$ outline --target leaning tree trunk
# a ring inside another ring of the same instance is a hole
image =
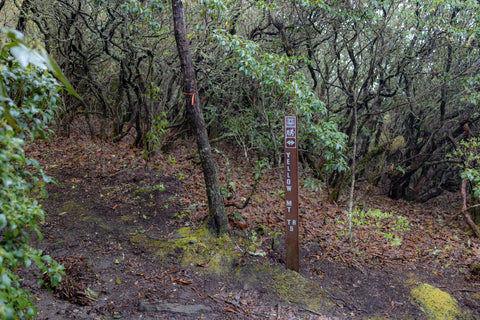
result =
[[[188,107],[187,108],[193,125],[200,157],[203,169],[209,208],[209,225],[212,231],[221,234],[227,232],[228,223],[223,200],[220,190],[220,186],[212,154],[202,110],[200,106],[200,101],[197,89],[197,83],[187,39],[183,5],[181,0],[172,0],[172,6],[174,25],[174,30],[181,66],[184,77],[184,88]]]

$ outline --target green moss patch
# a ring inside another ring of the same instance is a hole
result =
[[[152,188],[148,186],[143,186],[133,191],[134,196],[135,195],[139,195],[148,194],[152,192]]]
[[[132,215],[124,215],[120,216],[120,222],[122,223],[126,223],[135,222],[136,218],[136,215],[130,214]]]
[[[240,252],[231,239],[227,236],[217,237],[211,234],[206,227],[195,229],[186,227],[178,229],[169,239],[159,241],[148,238],[145,234],[137,234],[130,237],[131,243],[142,250],[150,253],[161,261],[168,263],[180,263],[182,267],[196,267],[200,268],[205,272],[220,275],[224,275],[230,272],[233,266],[240,257]]]
[[[220,276],[228,275],[231,282],[235,282],[246,290],[253,289],[266,289],[272,297],[272,303],[291,303],[303,306],[313,310],[324,311],[333,309],[334,305],[326,296],[318,283],[305,278],[301,275],[282,266],[271,265],[265,260],[259,259],[255,262],[246,263],[241,251],[230,237],[225,235],[219,238],[212,234],[204,227],[196,229],[186,227],[177,230],[169,239],[161,240],[151,240],[144,234],[137,234],[130,237],[131,243],[145,251],[149,252],[164,263],[180,263],[182,267],[195,268],[199,271]]]
[[[332,311],[335,305],[331,301],[325,294],[319,283],[305,278],[301,274],[287,269],[283,266],[271,265],[266,261],[262,264],[253,264],[241,265],[237,267],[232,278],[246,289],[256,288],[257,289],[266,289],[272,297],[271,304],[284,303],[290,303],[305,307],[320,312],[325,312]]]
[[[202,272],[223,277],[228,276],[229,282],[234,283],[246,290],[255,289],[265,289],[271,297],[271,303],[290,303],[302,306],[320,312],[333,311],[335,306],[324,292],[319,283],[305,278],[299,273],[287,269],[283,266],[272,265],[266,260],[259,258],[250,263],[243,257],[243,253],[229,236],[215,237],[204,227],[196,229],[185,227],[178,230],[166,240],[151,240],[144,234],[137,234],[130,237],[131,243],[145,251],[149,252],[163,263],[181,264],[184,268],[196,268],[198,272]]]
[[[322,288],[318,283],[305,278],[299,274],[290,270],[282,269],[284,270],[277,270],[272,278],[272,287],[277,294],[282,298],[292,303],[304,306],[310,309],[318,311],[324,311],[333,307],[332,302],[326,297]]]
[[[411,295],[415,303],[426,315],[428,320],[445,319],[458,319],[462,313],[457,301],[447,293],[439,289],[428,284],[423,283],[414,287],[410,292]]]
[[[131,233],[130,236],[130,242],[135,246],[143,251],[148,252],[152,252],[157,251],[159,247],[163,247],[164,243],[164,241],[151,239],[148,237],[143,233]]]

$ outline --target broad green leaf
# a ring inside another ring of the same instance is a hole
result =
[[[20,43],[16,46],[12,47],[10,51],[11,53],[22,67],[25,68],[29,65],[30,55],[30,50],[24,45]]]
[[[7,220],[5,214],[1,213],[3,214],[0,214],[0,230],[6,227],[7,223]]]
[[[44,48],[43,47],[40,51],[41,54],[45,60],[46,63],[49,71],[64,85],[68,93],[74,96],[80,100],[82,100],[82,99],[75,90],[63,73],[61,69],[53,58],[48,54]]]

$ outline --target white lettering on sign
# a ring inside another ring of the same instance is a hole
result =
[[[297,225],[297,221],[295,220],[287,219],[287,224],[289,227],[289,231],[292,232],[295,230],[295,226]]]
[[[299,247],[298,238],[299,228],[298,195],[298,135],[299,130],[297,126],[298,122],[297,116],[284,116],[284,123],[284,170],[285,204],[286,209],[285,214],[284,230],[285,232],[286,265],[288,269],[299,271]]]

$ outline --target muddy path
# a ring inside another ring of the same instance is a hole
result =
[[[36,245],[65,265],[67,274],[63,286],[52,292],[40,285],[31,270],[21,271],[25,284],[35,296],[39,319],[311,319],[430,319],[428,313],[411,295],[412,288],[419,283],[427,283],[446,292],[457,301],[462,313],[455,316],[459,319],[480,319],[480,282],[460,268],[437,269],[430,261],[396,262],[389,258],[374,264],[348,259],[345,248],[324,245],[330,241],[302,241],[300,275],[284,270],[284,247],[281,234],[256,234],[258,255],[247,254],[245,241],[253,243],[252,234],[259,228],[252,225],[244,229],[233,220],[229,236],[234,246],[215,243],[219,252],[222,246],[237,253],[223,267],[222,272],[212,272],[214,262],[196,257],[194,262],[184,263],[188,250],[176,247],[162,255],[158,255],[158,247],[168,247],[184,236],[178,230],[199,227],[206,211],[204,200],[196,197],[200,174],[195,159],[180,160],[185,151],[164,156],[156,162],[138,161],[138,154],[128,148],[113,150],[114,146],[100,145],[85,147],[77,141],[61,140],[46,145],[30,147],[30,154],[40,160],[50,175],[57,179],[59,184],[48,186],[50,197],[39,199],[46,212],[46,219],[42,226],[44,240]],[[205,251],[209,241],[202,236],[186,242],[193,252]]]

